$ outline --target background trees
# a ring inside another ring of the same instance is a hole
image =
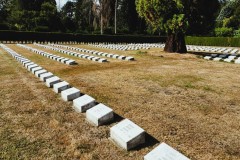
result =
[[[36,31],[66,32],[89,33],[100,34],[102,30],[104,34],[114,34],[114,25],[115,4],[116,0],[74,0],[68,2],[61,8],[57,9],[56,0],[0,0],[0,30],[9,30]],[[240,17],[240,0],[174,0],[178,4],[182,4],[183,8],[184,18],[188,21],[189,26],[186,32],[187,35],[233,36],[236,31],[239,31]],[[136,8],[135,0],[117,0],[117,34],[145,34],[166,35],[166,30],[163,26],[157,29],[148,23],[145,19],[138,16]],[[161,8],[165,8],[172,4],[169,0],[161,4]],[[169,17],[168,12],[165,16],[163,17]],[[153,2],[152,0],[148,0],[148,2]]]

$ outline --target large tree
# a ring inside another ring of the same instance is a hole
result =
[[[221,6],[219,0],[185,0],[184,2],[185,14],[187,18],[189,23],[189,27],[187,33],[187,34],[194,35],[209,35],[212,30],[213,32],[213,30],[215,26],[215,20],[217,16]]]
[[[169,52],[186,53],[187,51],[184,36],[188,26],[188,23],[186,19],[184,7],[183,2],[182,0],[136,0],[136,5],[137,11],[140,16],[145,18],[147,22],[148,23],[152,26],[154,30],[162,30],[166,32],[167,34],[167,39],[164,51]]]

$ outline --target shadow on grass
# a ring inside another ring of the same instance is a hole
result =
[[[131,151],[137,151],[142,149],[145,148],[151,147],[155,145],[156,144],[160,143],[160,141],[159,141],[151,135],[147,133],[145,133],[145,143],[138,146],[138,147],[131,149]]]

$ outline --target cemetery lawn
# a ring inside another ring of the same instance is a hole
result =
[[[39,55],[14,45],[6,45],[17,52],[41,66],[85,93],[93,97],[98,101],[112,108],[119,117],[112,124],[99,127],[94,127],[85,120],[85,115],[75,112],[72,108],[72,102],[65,102],[42,82],[27,70],[7,53],[0,48],[0,159],[84,159],[95,160],[99,159],[120,160],[142,160],[144,156],[163,141],[193,160],[240,160],[240,100],[239,96],[240,90],[240,64],[235,64],[209,61],[198,58],[194,55],[187,54],[183,55],[166,53],[159,49],[142,50],[142,52],[134,51],[118,51],[87,46],[75,45],[79,47],[132,56],[137,60],[132,62],[109,59],[110,63],[98,63],[30,45],[29,46],[58,55],[76,60],[78,65],[68,66]],[[130,119],[145,130],[149,135],[146,144],[129,152],[119,149],[109,139],[110,127],[120,121],[121,117]]]

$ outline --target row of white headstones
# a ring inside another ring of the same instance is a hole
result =
[[[95,99],[90,96],[86,94],[83,95],[78,89],[70,86],[68,82],[62,80],[58,77],[49,72],[31,61],[22,56],[6,46],[0,43],[0,47],[1,47],[10,54],[16,59],[20,62],[31,72],[42,81],[45,82],[46,86],[53,89],[56,93],[61,93],[61,96],[64,101],[73,101],[73,107],[76,112],[86,112],[86,116],[88,121],[92,124],[96,126],[102,125],[113,121],[114,117],[114,114],[112,109],[101,103],[97,103]],[[122,121],[110,128],[110,136],[113,141],[119,146],[125,149],[125,150],[129,150],[134,148],[144,143],[145,143],[145,131],[140,127],[133,122],[128,119],[121,120]],[[157,160],[155,159],[164,160],[190,160],[182,154],[165,143],[162,143],[149,153],[144,156],[144,160]]]
[[[67,50],[56,48],[58,47],[47,46],[49,45],[44,45],[36,43],[34,43],[34,45],[48,49],[62,53],[72,56],[73,56],[89,60],[101,63],[106,62],[107,62],[107,59],[104,59],[99,57],[91,56],[84,54],[79,53]]]
[[[69,65],[73,65],[78,63],[74,62],[76,61],[68,58],[67,58],[55,55],[41,50],[37,49],[21,44],[17,44],[17,46],[21,47],[30,51],[38,54],[53,60]]]
[[[77,47],[67,46],[54,44],[49,43],[50,47],[51,46],[62,48],[69,49],[77,51],[84,52],[95,55],[102,56],[110,58],[118,59],[120,60],[133,61],[134,59],[134,57],[129,56],[125,56],[111,53],[101,52],[94,50],[90,50]]]
[[[203,58],[207,60],[219,61],[230,62],[228,63],[234,62],[232,63],[240,64],[240,55],[225,55],[225,57],[223,57],[220,55],[211,55],[209,56],[204,56]]]
[[[157,43],[145,43],[127,44],[105,44],[101,43],[97,44],[93,43],[90,43],[88,44],[95,47],[104,48],[116,50],[137,50],[142,49],[159,48],[164,48],[165,46],[165,44]],[[218,53],[223,53],[236,54],[240,54],[240,50],[237,48],[216,47],[206,46],[188,45],[187,45],[187,50],[191,52],[201,52]]]

